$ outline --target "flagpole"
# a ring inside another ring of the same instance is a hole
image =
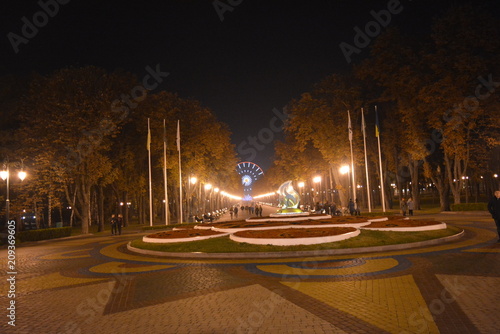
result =
[[[354,203],[356,203],[356,195],[355,180],[354,163],[353,156],[353,152],[352,139],[353,141],[352,130],[351,122],[350,113],[348,109],[348,121],[349,139],[350,143],[351,159],[351,168],[352,184],[353,192],[352,190],[353,195],[352,198]]]
[[[367,159],[366,142],[366,134],[365,127],[366,129],[364,117],[364,112],[363,108],[361,108],[362,120],[362,127],[364,146],[364,156],[365,160],[366,180],[367,189],[368,203],[368,208],[369,212],[372,212],[371,205],[371,198],[370,193],[371,195],[370,188],[369,180],[368,163]]]
[[[153,217],[152,188],[152,180],[151,159],[151,152],[150,147],[151,141],[150,124],[150,120],[148,117],[148,128],[147,147],[148,153],[149,173],[149,194],[150,214],[150,226],[153,226]]]
[[[382,208],[383,212],[386,212],[385,203],[385,193],[384,189],[383,172],[381,154],[381,146],[380,141],[379,126],[378,115],[377,106],[375,106],[376,120],[376,135],[378,143],[379,164],[380,172],[380,180],[381,186],[380,184],[381,190],[382,204]]]
[[[164,118],[163,127],[163,131],[164,155],[164,184],[165,204],[165,225],[169,225],[169,204],[168,197],[167,176],[167,150],[166,129],[166,122]]]
[[[183,218],[183,199],[182,192],[183,194],[182,186],[182,182],[181,163],[181,159],[180,138],[180,120],[178,120],[177,127],[177,147],[178,151],[179,169],[179,182],[180,194],[179,199],[180,197],[179,204],[179,213],[180,211],[179,218],[179,224],[182,224]]]

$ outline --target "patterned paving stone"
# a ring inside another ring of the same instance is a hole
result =
[[[123,245],[139,235],[86,237],[29,244],[17,248],[16,303],[16,328],[8,326],[6,316],[0,324],[0,333],[103,333],[365,333],[496,333],[499,327],[500,259],[492,221],[481,216],[434,215],[434,217],[462,227],[466,230],[465,237],[457,242],[416,249],[352,255],[260,260],[187,260],[144,256],[128,252]],[[5,293],[9,286],[3,274],[0,281],[0,309],[4,309],[10,301]],[[0,251],[0,268],[6,268],[6,249]]]
[[[436,275],[448,292],[441,299],[443,305],[445,306],[449,303],[456,301],[467,316],[482,333],[493,333],[498,332],[500,325],[500,319],[498,316],[500,313],[500,281],[500,277],[465,276],[451,275]]]

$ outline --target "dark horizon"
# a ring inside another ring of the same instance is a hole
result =
[[[216,9],[213,5],[227,2],[175,1],[150,5],[112,1],[103,3],[96,1],[76,2],[59,0],[57,11],[51,1],[32,1],[20,3],[3,3],[2,8],[2,75],[12,74],[19,75],[35,72],[46,74],[60,68],[93,65],[110,70],[121,69],[134,73],[139,80],[147,73],[145,68],[158,66],[170,75],[154,92],[165,90],[178,93],[181,97],[194,99],[212,110],[220,120],[229,125],[233,134],[232,140],[242,160],[251,160],[266,170],[270,166],[274,148],[273,141],[282,138],[281,133],[270,129],[279,124],[275,118],[292,99],[297,98],[329,74],[344,72],[369,55],[369,47],[373,40],[357,54],[351,54],[352,63],[348,62],[339,45],[343,42],[354,45],[355,27],[361,28],[374,19],[372,12],[380,13],[393,5],[395,13],[391,15],[387,27],[397,26],[411,36],[419,36],[429,32],[432,17],[439,15],[450,5],[465,1],[443,1],[438,5],[430,1],[358,1],[344,2],[316,1],[312,3],[258,1],[254,2],[234,1],[239,5]],[[8,33],[22,37],[23,17],[33,23],[34,16],[43,21],[41,3],[53,5],[46,8],[47,19],[29,41],[17,44],[17,54]],[[272,141],[251,145],[252,138],[259,138],[261,132],[272,133]],[[492,1],[483,1],[484,6],[497,10],[499,5]]]

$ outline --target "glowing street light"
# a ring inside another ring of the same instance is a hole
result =
[[[196,184],[197,180],[197,178],[193,176],[189,178],[191,179],[189,180],[192,185]]]
[[[339,170],[342,175],[343,173],[343,175],[349,172],[350,171],[350,167],[347,165],[343,165]]]
[[[10,217],[10,205],[9,190],[10,176],[8,162],[5,166],[4,164],[4,170],[0,171],[0,178],[2,178],[2,180],[6,181],[6,217],[7,225],[8,225]],[[21,166],[21,170],[22,171],[18,172],[18,176],[21,181],[24,181],[27,175],[27,173],[23,171]]]

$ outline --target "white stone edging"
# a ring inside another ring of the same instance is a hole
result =
[[[299,245],[309,245],[325,243],[339,241],[351,238],[356,236],[360,234],[360,230],[356,229],[355,231],[350,232],[339,235],[318,237],[300,238],[249,238],[239,237],[232,234],[230,235],[230,239],[237,242],[243,242],[251,244],[262,245],[288,246]]]
[[[219,237],[228,235],[230,233],[220,233],[222,234],[212,235],[202,236],[198,236],[186,238],[150,238],[146,236],[143,237],[143,242],[154,243],[174,243],[179,242],[196,241]]]
[[[360,229],[370,230],[387,231],[405,232],[426,231],[437,230],[442,229],[446,229],[447,227],[446,223],[438,223],[440,224],[411,227],[382,227],[378,228],[372,227],[360,227]]]

